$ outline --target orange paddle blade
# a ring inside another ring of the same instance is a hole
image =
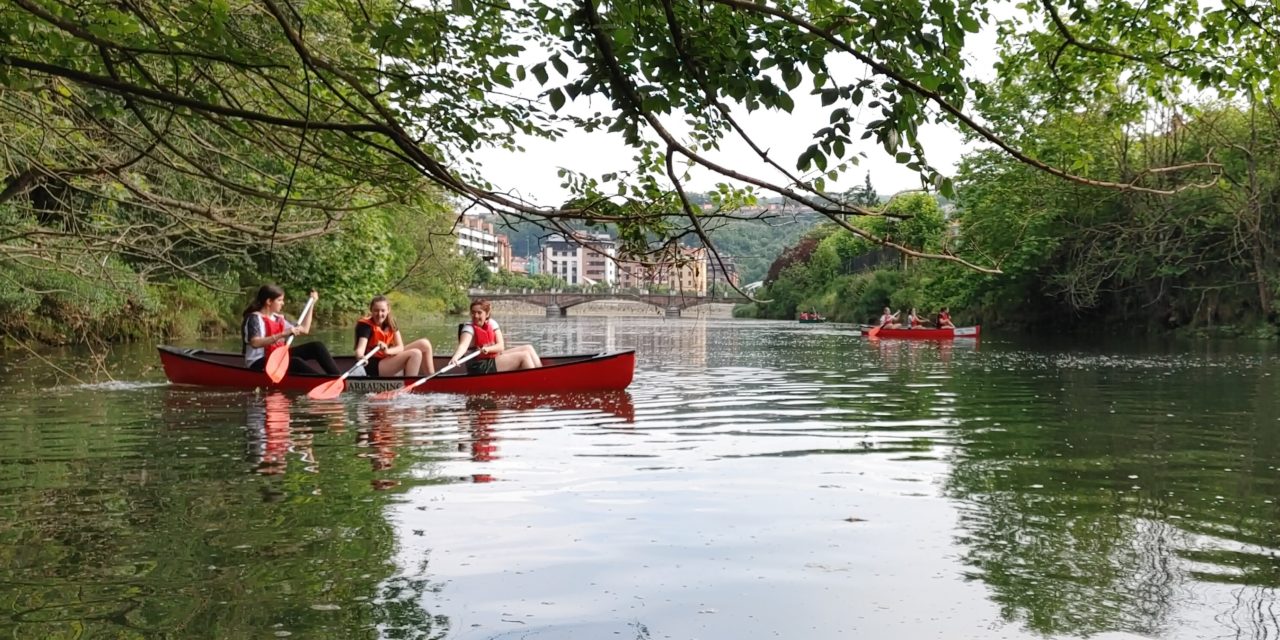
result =
[[[881,329],[883,325],[878,325],[867,332],[867,338],[873,338],[877,336]]]
[[[316,386],[308,392],[308,397],[317,400],[323,400],[337,398],[345,389],[345,379],[339,378]]]
[[[269,356],[265,367],[265,371],[272,382],[277,383],[284,378],[289,366],[290,359],[287,346],[273,350]]]

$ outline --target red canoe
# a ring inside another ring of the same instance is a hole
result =
[[[635,364],[635,351],[630,349],[615,352],[566,356],[542,356],[543,368],[481,375],[468,375],[464,372],[446,372],[417,387],[412,391],[469,394],[547,394],[623,390],[632,382]],[[296,391],[307,391],[336,377],[326,375],[288,374],[278,383],[272,383],[264,372],[250,371],[243,366],[243,356],[237,353],[159,346],[158,350],[166,375],[171,383],[214,387],[267,388]],[[347,379],[347,389],[358,394],[398,388],[419,378],[415,377],[369,378],[351,377]],[[339,356],[334,358],[341,370],[348,370],[356,361],[355,356]],[[437,370],[447,364],[448,358],[436,357]]]
[[[980,331],[980,325],[965,327],[957,327],[953,329],[933,329],[927,328],[905,329],[898,329],[882,328],[876,336],[880,338],[905,339],[931,339],[978,338]],[[861,330],[862,335],[868,335],[873,327],[864,326]]]

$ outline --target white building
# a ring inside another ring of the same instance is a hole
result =
[[[543,242],[539,258],[539,271],[561,278],[567,285],[617,284],[616,253],[616,242],[607,234],[578,232],[569,237],[559,234],[551,235]]]
[[[495,233],[493,225],[480,217],[467,215],[462,217],[460,224],[455,227],[459,252],[463,254],[471,253],[480,257],[492,272],[502,270],[509,271],[511,267],[511,251],[509,241],[505,235]]]
[[[579,244],[566,239],[563,235],[555,234],[545,239],[541,247],[539,266],[540,272],[562,279],[568,285],[582,285],[582,248]]]

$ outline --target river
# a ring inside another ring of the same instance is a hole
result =
[[[459,640],[837,638],[1277,638],[1280,576],[1280,370],[1273,345],[1262,343],[1041,343],[988,336],[977,342],[870,341],[848,326],[712,319],[511,317],[503,322],[509,340],[533,342],[544,354],[637,348],[637,378],[626,394],[527,399],[421,395],[384,403],[354,395],[317,403],[302,396],[167,386],[151,345],[123,345],[106,354],[6,352],[0,387],[0,636],[20,638],[446,638]],[[405,330],[448,345],[455,325],[442,321]],[[347,344],[347,334],[331,333],[330,345]]]

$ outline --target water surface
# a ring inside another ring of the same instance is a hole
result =
[[[1280,370],[1270,346],[1253,343],[1049,345],[993,339],[947,343],[862,339],[850,327],[756,321],[514,317],[503,321],[510,339],[530,341],[548,354],[637,347],[637,379],[627,393],[535,398],[474,398],[427,394],[384,403],[358,396],[317,403],[299,395],[186,389],[166,385],[150,346],[126,346],[107,354],[100,372],[84,353],[44,353],[65,375],[19,352],[5,353],[0,382],[0,632],[15,638],[219,637],[535,639],[660,638],[1276,638],[1280,535]],[[443,322],[408,330],[447,342],[454,324]]]

